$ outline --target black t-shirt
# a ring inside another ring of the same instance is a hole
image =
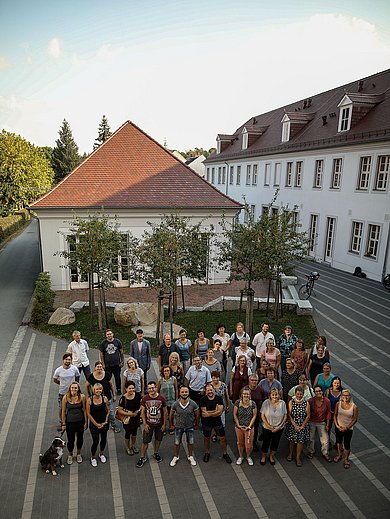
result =
[[[215,395],[213,399],[210,400],[207,396],[203,396],[200,400],[200,408],[206,408],[207,411],[215,411],[218,405],[223,405],[223,399],[219,395]],[[221,416],[213,417],[202,417],[202,424],[207,427],[221,427],[222,423]]]
[[[92,387],[95,383],[100,383],[103,387],[103,391],[104,397],[105,395],[109,401],[112,397],[110,384],[109,383],[112,377],[111,373],[105,371],[105,375],[103,379],[102,380],[98,380],[94,377],[93,373],[91,373],[87,380]],[[90,392],[92,395],[92,388],[90,388]]]
[[[135,395],[133,399],[127,399],[123,394],[119,401],[119,406],[128,411],[133,412],[138,411],[140,408],[141,396],[137,393],[135,393]],[[140,421],[140,414],[139,414],[135,417],[131,417],[129,422],[128,423],[129,426],[138,426]]]
[[[121,357],[120,352],[123,348],[121,341],[119,339],[113,338],[112,341],[105,340],[100,344],[99,350],[103,353],[104,363],[107,368],[119,366],[121,362]]]

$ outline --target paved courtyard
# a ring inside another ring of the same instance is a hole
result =
[[[88,461],[91,439],[87,430],[83,449],[84,463],[61,468],[57,477],[46,474],[38,467],[38,457],[49,445],[56,433],[56,387],[52,381],[53,370],[60,365],[67,343],[21,326],[3,356],[4,361],[0,375],[0,498],[2,518],[99,518],[200,518],[225,519],[241,517],[256,518],[326,518],[331,513],[343,518],[388,518],[390,507],[390,438],[389,434],[390,410],[390,360],[389,335],[390,295],[378,283],[354,278],[350,275],[319,266],[321,275],[314,300],[316,326],[329,337],[333,372],[341,376],[343,383],[351,388],[360,413],[352,442],[352,467],[348,472],[339,464],[328,464],[319,456],[310,461],[305,458],[303,469],[287,462],[287,440],[282,439],[275,466],[261,466],[257,457],[255,467],[228,465],[224,462],[218,445],[213,444],[210,463],[203,464],[202,434],[198,431],[195,438],[195,455],[199,463],[197,467],[190,467],[183,452],[176,468],[169,467],[172,450],[172,436],[164,437],[161,452],[164,459],[159,465],[152,459],[141,469],[135,468],[136,458],[125,455],[122,435],[109,432],[108,462],[93,469]],[[227,416],[230,455],[235,458],[237,453],[231,416]],[[301,275],[309,271],[310,265],[304,265],[297,270]],[[97,351],[93,350],[90,355],[92,363],[98,358]]]

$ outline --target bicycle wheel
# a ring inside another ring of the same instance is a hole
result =
[[[299,289],[298,293],[301,300],[305,300],[309,298],[311,294],[311,289],[306,285],[308,284],[303,284]]]
[[[390,290],[390,274],[388,274],[383,278],[383,282],[382,282],[384,287],[388,290]]]

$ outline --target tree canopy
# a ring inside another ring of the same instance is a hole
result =
[[[96,149],[103,143],[112,135],[108,121],[105,115],[103,115],[102,119],[99,125],[98,131],[98,135],[93,146],[94,151]]]
[[[28,205],[51,188],[53,181],[53,172],[49,161],[44,151],[40,148],[35,146],[20,136],[3,130],[0,135],[0,212],[4,215],[10,214],[13,210],[21,208]]]
[[[52,159],[52,163],[55,176],[55,182],[57,183],[69,173],[77,166],[80,164],[81,160],[78,147],[73,137],[69,123],[64,119],[59,132],[59,139],[56,140],[56,145],[53,150]]]
[[[195,147],[194,149],[190,149],[186,151],[180,151],[180,154],[186,159],[192,158],[193,157],[197,157],[203,155],[207,158],[210,155],[216,151],[216,148],[211,148],[208,150],[201,148]]]

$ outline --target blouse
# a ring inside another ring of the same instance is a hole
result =
[[[237,415],[238,423],[242,426],[248,427],[253,417],[253,412],[255,408],[256,410],[256,404],[254,401],[250,400],[250,405],[247,407],[242,406],[244,405],[240,405],[240,400],[237,400],[234,405],[237,409]]]
[[[267,421],[271,427],[276,427],[280,425],[284,419],[284,418],[287,413],[286,403],[282,400],[278,401],[275,407],[271,404],[269,398],[263,402],[261,409],[261,413],[266,417]],[[263,427],[268,428],[264,423],[263,422]]]

